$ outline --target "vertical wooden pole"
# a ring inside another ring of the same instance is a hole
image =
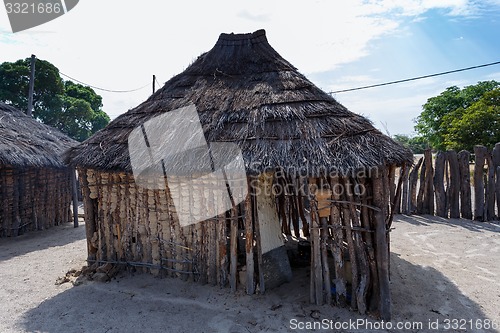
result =
[[[356,311],[358,307],[357,304],[358,276],[359,275],[358,266],[357,253],[354,241],[354,237],[352,229],[351,220],[352,218],[349,206],[348,204],[342,206],[343,216],[343,224],[345,229],[347,241],[347,245],[349,253],[349,258],[351,266],[352,279],[351,284],[351,308]],[[350,196],[348,192],[349,183],[347,179],[342,178],[342,184],[344,188],[344,201],[350,202]]]
[[[28,99],[27,114],[30,118],[32,116],[33,106],[34,83],[35,79],[35,67],[36,57],[35,55],[31,55],[30,66],[30,75],[29,88]]]
[[[493,164],[493,168],[495,172],[496,178],[495,188],[496,204],[498,215],[499,220],[500,218],[500,143],[497,143],[494,148],[492,154]]]
[[[259,277],[258,281],[259,285],[259,290],[261,294],[265,294],[265,286],[264,273],[262,269],[262,248],[261,235],[259,219],[258,210],[257,204],[258,204],[257,200],[257,196],[256,196],[254,191],[252,191],[252,203],[254,222],[254,236],[256,241],[257,263],[257,269]],[[251,185],[254,186],[256,185]]]
[[[411,165],[407,165],[403,173],[403,179],[402,196],[401,213],[404,214],[409,214],[409,174],[411,167]]]
[[[245,214],[245,227],[246,249],[246,271],[247,275],[246,280],[246,290],[248,295],[254,294],[255,290],[254,277],[254,245],[253,247],[254,240],[252,210],[252,190],[251,185],[249,182],[248,190],[249,192],[246,197],[244,206]]]
[[[356,297],[358,309],[361,314],[365,314],[367,310],[367,295],[370,284],[370,273],[369,262],[365,246],[360,231],[354,231],[354,245],[355,243],[358,271],[359,277],[357,290],[353,290],[352,298]],[[346,193],[348,197],[350,213],[353,227],[359,229],[362,227],[358,217],[358,213],[354,204],[355,202],[354,197],[349,193],[353,193],[353,188],[346,183]],[[397,202],[398,194],[400,191],[400,187],[402,178],[400,175],[398,189],[395,191],[393,200]],[[394,208],[391,213],[393,215]]]
[[[341,188],[338,176],[332,176],[330,180],[330,187],[332,190],[332,197],[333,203],[330,210],[330,222],[333,228],[333,233],[332,250],[334,262],[335,280],[334,279],[336,293],[335,297],[337,305],[344,307],[346,304],[346,285],[344,269],[343,242],[343,231],[342,226],[341,213],[338,205],[335,201],[340,200]]]
[[[391,301],[389,275],[389,264],[388,239],[387,235],[388,231],[386,228],[385,217],[387,202],[386,194],[384,190],[383,177],[382,173],[386,171],[382,170],[379,170],[372,175],[373,191],[373,205],[379,209],[374,212],[375,226],[376,250],[377,266],[378,270],[380,301],[379,308],[381,320],[390,320],[391,316]]]
[[[443,217],[448,217],[447,211],[446,206],[447,208],[446,201],[446,193],[444,183],[444,173],[446,160],[446,156],[444,152],[438,151],[436,155],[435,164],[434,184],[436,200],[436,216]]]
[[[434,215],[434,193],[433,182],[434,170],[432,162],[432,154],[430,149],[426,149],[424,153],[425,166],[426,166],[425,170],[424,197],[423,211],[425,215],[426,214]]]
[[[490,221],[494,220],[495,214],[495,169],[493,163],[492,156],[489,152],[487,155],[487,162],[488,172],[487,177],[486,194],[485,203],[486,211],[485,215],[486,217],[486,221]]]
[[[450,179],[448,189],[448,205],[450,209],[450,218],[460,218],[459,196],[460,188],[460,174],[457,154],[455,150],[451,150],[446,153],[446,158],[448,162],[450,169]]]
[[[331,197],[331,190],[320,190],[316,192],[316,196],[318,200],[318,210],[320,233],[320,250],[323,282],[321,287],[324,291],[325,296],[327,304],[331,304],[332,299],[331,292],[331,286],[330,271],[328,261],[327,244],[329,236],[328,223],[328,218],[330,214],[331,209],[330,208],[331,203],[329,201]],[[323,301],[323,298],[320,300]]]
[[[72,196],[73,214],[73,218],[74,226],[75,228],[79,226],[78,215],[78,192],[77,177],[77,173],[76,169],[72,169],[70,174],[72,187]]]
[[[238,232],[238,222],[236,218],[237,214],[236,211],[236,207],[233,207],[231,211],[230,228],[230,275],[229,279],[231,291],[236,293],[237,285],[237,254]]]
[[[415,165],[410,173],[409,178],[410,195],[409,202],[409,212],[410,214],[414,214],[418,212],[417,186],[418,178],[418,173],[421,166],[423,162],[423,158],[420,158],[416,165]]]
[[[321,256],[320,233],[320,223],[318,219],[315,204],[311,210],[311,222],[313,227],[311,232],[312,240],[312,253],[313,263],[312,267],[314,279],[315,295],[315,305],[323,305],[323,280],[322,269]]]
[[[474,199],[475,203],[474,210],[474,220],[479,221],[485,221],[484,211],[485,212],[484,206],[485,198],[485,191],[483,177],[484,167],[486,159],[487,149],[486,147],[478,145],[474,147],[475,158],[474,175],[474,192],[475,196]]]
[[[472,220],[472,201],[471,194],[470,171],[470,166],[469,162],[470,158],[470,152],[463,150],[458,153],[458,159],[460,178],[460,206],[461,214],[462,218]]]

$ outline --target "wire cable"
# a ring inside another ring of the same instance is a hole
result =
[[[355,88],[346,89],[329,92],[329,94],[333,94],[353,91],[371,88],[389,85],[401,83],[418,80],[426,78],[434,77],[453,73],[465,71],[480,68],[491,66],[495,65],[500,64],[500,61],[464,68],[443,72],[416,77],[400,80],[387,82],[378,84],[363,86]]]
[[[97,90],[115,93],[125,93],[134,92],[145,88],[149,86],[151,84],[149,83],[147,84],[138,88],[129,90],[114,90],[102,88],[85,83],[61,72],[59,72],[59,74],[65,77],[74,81],[92,88]]]

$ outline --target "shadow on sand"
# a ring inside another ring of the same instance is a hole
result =
[[[464,219],[449,219],[428,215],[418,216],[420,215],[395,215],[395,223],[399,216],[404,217],[407,222],[414,225],[421,226],[431,226],[434,224],[440,224],[445,225],[450,227],[463,228],[475,232],[489,231],[496,232],[500,232],[500,221],[486,222],[481,222]]]
[[[35,251],[42,250],[47,248],[65,245],[85,238],[85,224],[80,221],[80,224],[78,228],[74,228],[73,223],[67,223],[44,230],[30,232],[16,237],[0,238],[0,261],[6,260]]]
[[[297,312],[302,311],[302,320],[320,320],[326,318],[342,321],[351,319],[355,321],[366,317],[353,312],[328,306],[315,306],[308,303],[308,284],[302,279],[297,279],[263,295],[247,296],[240,294],[236,296],[226,289],[183,282],[178,279],[156,279],[144,273],[133,276],[125,276],[105,284],[90,282],[67,290],[29,310],[18,325],[27,331],[52,332],[205,332],[223,333],[228,332],[305,332],[310,330],[292,330],[289,325],[291,318],[300,316]],[[422,327],[414,327],[403,332],[444,332],[446,319],[463,319],[482,320],[487,319],[480,306],[462,293],[449,279],[435,269],[412,264],[393,253],[391,257],[392,279],[391,284],[393,299],[393,324],[399,321],[421,323]],[[467,332],[496,332],[492,330],[472,329],[468,327]],[[341,332],[374,332],[366,329],[347,330]],[[428,327],[439,320],[439,330],[433,330]],[[314,311],[320,315],[314,319],[309,315]],[[457,316],[464,313],[468,314],[464,319]],[[278,306],[270,306],[276,301],[280,302]],[[385,332],[395,332],[402,331],[394,329]],[[445,332],[460,331],[451,329]]]

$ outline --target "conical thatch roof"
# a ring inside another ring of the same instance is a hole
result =
[[[313,175],[317,167],[346,173],[361,169],[381,166],[385,163],[398,164],[413,161],[411,152],[373,127],[369,120],[348,110],[328,94],[319,89],[271,47],[263,29],[250,34],[221,34],[215,46],[208,52],[202,55],[182,73],[172,78],[145,102],[117,118],[105,128],[77,147],[69,154],[72,164],[97,169],[131,171],[131,163],[128,155],[127,138],[131,131],[148,120],[168,111],[194,104],[198,111],[207,142],[234,142],[241,148],[248,172],[255,173],[280,167]]]
[[[56,129],[39,122],[20,111],[10,106],[0,102],[0,165],[10,165],[14,167],[44,167],[61,168],[65,166],[62,156],[65,150],[77,144],[78,142],[70,138]]]

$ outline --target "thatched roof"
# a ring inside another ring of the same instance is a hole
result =
[[[62,156],[63,152],[69,148],[76,145],[78,142],[70,138],[56,129],[41,123],[23,113],[15,108],[0,102],[0,165],[9,165],[15,167],[42,167],[61,168],[65,166]]]
[[[118,117],[105,128],[71,151],[68,157],[72,164],[96,169],[132,171],[127,145],[127,137],[134,128],[163,113],[192,104],[196,106],[207,142],[234,142],[241,148],[248,172],[256,173],[280,167],[312,174],[311,170],[325,168],[346,173],[356,170],[412,161],[412,153],[373,127],[369,120],[348,110],[328,94],[317,87],[272,48],[266,38],[264,29],[250,34],[221,34],[215,46],[208,52],[203,54],[184,71],[171,79],[145,102]]]

